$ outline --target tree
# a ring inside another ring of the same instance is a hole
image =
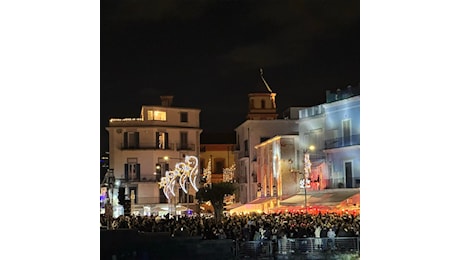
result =
[[[236,191],[236,187],[233,183],[227,182],[223,182],[219,183],[214,183],[211,185],[200,188],[195,197],[201,202],[210,201],[214,209],[214,216],[217,222],[220,222],[223,214],[224,204],[224,199],[225,195],[231,195]]]

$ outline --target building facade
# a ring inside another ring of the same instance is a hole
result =
[[[299,171],[293,170],[293,165],[299,164],[297,161],[299,148],[298,135],[286,135],[284,136],[276,136],[255,146],[257,153],[257,161],[256,168],[258,184],[257,182],[258,198],[271,197],[276,198],[277,202],[282,199],[295,194],[299,192],[299,184],[302,177]]]
[[[120,193],[130,194],[134,192],[134,205],[137,209],[147,206],[151,207],[160,203],[168,203],[168,200],[159,187],[159,182],[168,170],[173,170],[176,163],[184,161],[185,156],[194,156],[200,159],[200,135],[202,131],[199,118],[200,110],[192,108],[172,107],[173,96],[161,96],[161,105],[157,106],[143,105],[139,118],[124,118],[120,119],[114,118],[110,119],[107,129],[109,136],[110,169],[112,169],[116,179],[121,180]],[[195,190],[187,187],[188,195],[178,188],[175,196],[170,203],[193,203]]]
[[[325,113],[327,119],[325,123],[325,145],[324,150],[330,173],[330,179],[327,185],[334,188],[360,188],[360,95],[357,96],[350,96],[342,97],[342,99],[324,104]]]
[[[235,129],[236,134],[235,157],[236,155],[236,170],[235,177],[239,187],[237,197],[237,201],[243,203],[247,203],[257,198],[258,186],[259,181],[256,169],[257,165],[257,160],[256,145],[268,140],[278,135],[285,135],[298,134],[298,127],[295,119],[277,119],[275,93],[251,93],[249,96],[249,109],[246,121],[241,124]]]
[[[241,202],[246,204],[233,212],[257,210],[267,212],[278,206],[287,206],[314,207],[323,204],[332,207],[350,208],[350,203],[359,208],[360,166],[360,116],[359,95],[350,87],[343,91],[338,90],[338,94],[327,91],[327,102],[316,106],[300,108],[298,107],[287,110],[283,115],[284,120],[248,120],[237,128],[237,145],[238,181],[240,185]]]
[[[317,189],[350,188],[359,188],[360,179],[360,96],[350,86],[345,91],[339,90],[335,93],[327,92],[327,102],[317,106],[309,107],[299,111],[299,130],[300,146],[303,151],[309,153],[313,165],[312,169],[313,173],[311,179],[317,182]],[[316,147],[314,151],[307,149],[312,146]]]

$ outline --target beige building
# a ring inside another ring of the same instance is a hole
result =
[[[113,169],[115,178],[121,180],[120,193],[130,194],[134,190],[135,198],[133,207],[139,210],[144,206],[153,207],[157,204],[166,204],[168,200],[159,187],[160,178],[165,176],[165,171],[174,169],[176,163],[184,161],[185,155],[200,157],[200,135],[202,131],[199,118],[200,109],[176,107],[172,106],[173,96],[161,96],[161,105],[146,105],[142,106],[139,118],[111,118],[106,129],[109,134],[110,169]],[[175,196],[171,199],[170,203],[193,203],[195,192],[191,185],[187,185],[188,195],[177,187]]]
[[[278,119],[278,115],[276,111],[276,106],[275,93],[264,93],[252,93],[248,95],[249,99],[249,107],[247,120],[235,128],[236,136],[235,157],[236,155],[236,179],[239,187],[237,200],[243,204],[248,203],[256,199],[259,187],[258,186],[260,182],[257,174],[257,161],[258,157],[256,153],[256,146],[278,135],[298,135],[298,127],[297,120],[289,118]]]
[[[229,168],[235,164],[234,148],[234,144],[230,143],[222,143],[218,144],[200,144],[200,158],[201,174],[203,171],[203,169],[209,166],[212,174],[212,178],[211,182],[215,183],[218,182],[227,181],[229,177],[227,175],[224,179],[224,169]]]
[[[298,193],[300,188],[299,186],[300,180],[303,176],[299,174],[299,172],[294,170],[293,165],[298,165],[297,158],[299,158],[298,152],[299,148],[298,135],[287,135],[285,136],[277,136],[260,144],[255,146],[257,153],[257,161],[256,168],[258,183],[258,198],[268,197],[272,197],[278,200]]]

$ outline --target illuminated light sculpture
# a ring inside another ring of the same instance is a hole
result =
[[[196,181],[198,174],[198,161],[197,157],[193,156],[186,156],[185,158],[185,162],[176,164],[177,174],[179,174],[180,178],[180,183],[182,190],[186,193],[188,193],[187,190],[185,186],[185,182],[188,180],[192,186],[195,190],[195,191],[199,191],[196,185]]]
[[[310,161],[310,155],[308,151],[316,149],[313,147],[315,146],[310,146],[310,147],[307,151],[304,156],[304,179],[300,181],[300,187],[304,189],[304,195],[305,205],[303,206],[307,207],[307,188],[310,188],[310,181],[311,167],[312,165]],[[307,208],[307,212],[308,214],[308,210]]]
[[[174,188],[176,180],[175,180],[177,176],[174,171],[166,171],[165,175],[167,176],[161,178],[159,184],[161,190],[162,187],[163,191],[163,192],[167,198],[168,199],[170,199],[170,194],[174,196],[175,196]]]
[[[176,178],[178,175],[176,171],[166,171],[167,185],[166,187],[169,192],[174,196],[175,196],[174,187],[176,182]]]
[[[236,165],[235,164],[231,164],[233,165],[229,168],[224,168],[223,173],[223,182],[232,182],[234,178],[234,173],[236,169]]]
[[[310,179],[309,179],[311,171],[311,167],[312,165],[310,161],[310,157],[309,153],[305,153],[304,163],[305,165],[304,171],[305,171],[304,181],[303,185],[307,188],[311,187],[310,186]]]
[[[207,168],[203,169],[203,177],[206,181],[204,185],[206,187],[211,186],[211,179],[212,175],[211,166],[211,159],[209,159],[208,163]]]
[[[196,184],[196,179],[198,175],[198,161],[197,157],[193,156],[185,156],[185,162],[180,162],[175,164],[175,169],[171,171],[166,171],[165,176],[160,179],[159,185],[160,189],[163,189],[163,192],[169,201],[170,195],[175,196],[174,188],[176,183],[176,179],[179,178],[179,183],[183,191],[187,193],[186,185],[185,184],[187,180],[188,180],[194,189],[198,191]]]

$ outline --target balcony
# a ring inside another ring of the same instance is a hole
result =
[[[185,144],[177,143],[176,146],[176,150],[181,150],[194,151],[195,149],[195,144]]]
[[[160,178],[156,178],[155,174],[150,177],[141,177],[139,180],[138,178],[122,179],[123,183],[131,183],[135,182],[137,183],[144,182],[142,183],[155,182],[160,182],[161,175]]]
[[[356,145],[360,145],[360,136],[359,134],[357,135],[352,135],[349,137],[340,137],[326,140],[325,143],[325,149],[329,149],[338,148]]]
[[[129,146],[120,145],[120,149],[123,150],[170,150],[174,151],[183,150],[194,150],[196,145],[192,144],[180,144],[168,143],[164,148],[160,148],[158,144],[144,145],[127,145]]]

